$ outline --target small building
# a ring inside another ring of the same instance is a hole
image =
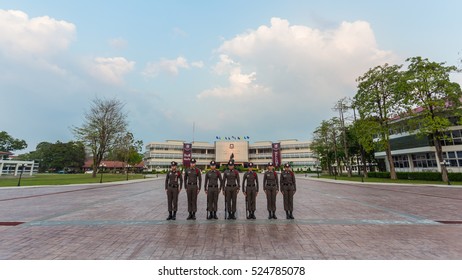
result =
[[[11,156],[14,155],[10,152],[0,152],[0,176],[17,176],[21,174],[21,171],[25,175],[31,176],[38,172],[38,164],[34,161],[26,161],[16,160]]]

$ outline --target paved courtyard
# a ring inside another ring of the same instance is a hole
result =
[[[240,192],[238,196],[238,219],[233,221],[223,220],[223,211],[219,211],[219,220],[206,220],[206,197],[202,190],[199,196],[197,221],[187,221],[186,194],[183,190],[180,194],[177,221],[166,221],[166,197],[163,187],[164,178],[146,180],[121,184],[117,183],[93,185],[23,188],[0,188],[0,259],[340,259],[462,259],[462,188],[448,187],[372,185],[357,183],[341,183],[299,177],[295,203],[294,220],[286,220],[282,204],[282,194],[278,195],[277,208],[278,220],[267,220],[265,193],[260,192],[257,199],[257,220],[246,220],[244,197]],[[220,196],[220,208],[224,207],[223,196]]]

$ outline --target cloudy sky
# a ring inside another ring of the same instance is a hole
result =
[[[355,79],[372,67],[386,63],[402,64],[407,57],[420,56],[459,67],[462,54],[462,26],[462,1],[358,1],[273,1],[269,0],[197,1],[101,1],[0,0],[0,128],[14,137],[26,140],[31,151],[40,142],[70,141],[74,139],[70,127],[82,125],[84,114],[94,98],[116,98],[125,103],[131,132],[145,143],[170,139],[193,140],[193,122],[196,141],[214,142],[216,136],[250,136],[250,141],[290,139],[308,140],[321,121],[337,114],[331,109],[339,98],[355,96],[356,88]],[[460,75],[453,75],[455,81],[462,82]]]

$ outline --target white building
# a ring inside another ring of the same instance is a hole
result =
[[[248,162],[252,162],[259,168],[264,168],[268,162],[272,162],[272,155],[273,151],[272,146],[273,142],[269,141],[262,141],[251,143],[245,140],[220,140],[213,143],[203,142],[192,142],[192,158],[197,159],[197,165],[202,168],[207,168],[212,159],[221,164],[226,164],[232,154],[236,164],[243,164]],[[175,161],[181,164],[183,160],[183,144],[186,142],[179,140],[168,140],[164,142],[151,142],[146,147],[145,160],[148,170],[164,170],[169,168],[171,161]],[[295,139],[278,141],[275,143],[280,143],[281,161],[283,163],[290,162],[294,170],[306,170],[309,168],[314,171],[316,159],[311,151],[309,147],[310,141],[299,141]]]
[[[437,159],[435,147],[431,138],[427,136],[418,137],[417,135],[402,130],[396,129],[391,132],[390,138],[391,152],[396,172],[418,172],[422,171],[433,172],[441,172],[441,164]],[[462,172],[462,126],[453,126],[446,134],[446,139],[441,141],[444,161],[445,161],[449,172]],[[385,152],[381,151],[375,153],[375,157],[383,167],[389,172],[389,167]]]
[[[33,161],[27,161],[11,160],[5,159],[7,160],[0,159],[0,176],[19,176],[22,171],[24,175],[28,175],[32,176],[33,174],[38,172],[38,164],[37,164]]]

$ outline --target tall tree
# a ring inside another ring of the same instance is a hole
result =
[[[89,112],[85,113],[85,117],[84,124],[80,127],[73,127],[73,131],[76,138],[82,142],[91,149],[93,160],[93,177],[96,177],[96,169],[100,164],[106,154],[110,150],[116,145],[118,140],[127,132],[127,116],[123,110],[124,104],[115,98],[102,100],[102,99],[97,98],[92,101],[92,105]]]
[[[7,152],[9,152],[17,150],[21,150],[27,148],[27,144],[25,140],[18,139],[14,138],[11,136],[5,131],[0,131],[0,151]]]
[[[340,128],[338,118],[335,117],[329,120],[323,120],[318,128],[317,127],[313,133],[313,140],[309,148],[314,151],[320,160],[321,165],[326,167],[330,174],[336,173],[338,169],[333,167],[334,162],[340,168],[340,161],[339,144],[340,142],[338,138],[340,136],[337,132]]]
[[[85,159],[85,150],[84,145],[80,142],[73,142],[63,143],[58,140],[55,144],[47,142],[42,142],[37,145],[36,150],[26,154],[20,155],[19,158],[23,160],[34,160],[39,162],[39,172],[62,170],[79,170],[83,166]]]
[[[334,108],[334,110],[338,111],[339,113],[339,122],[341,130],[342,140],[344,152],[345,160],[345,165],[346,163],[348,177],[352,176],[351,164],[349,152],[349,144],[347,140],[348,135],[347,134],[347,130],[345,122],[345,114],[349,108],[347,102],[348,104],[348,101],[346,97],[339,99],[338,101]]]
[[[445,133],[450,126],[458,124],[462,115],[461,106],[461,102],[462,92],[459,84],[450,81],[450,73],[457,71],[457,67],[453,66],[445,66],[445,63],[440,63],[434,62],[418,57],[413,57],[406,60],[409,64],[407,71],[405,72],[406,82],[406,90],[410,93],[404,101],[410,106],[415,105],[410,112],[413,116],[410,120],[413,128],[416,128],[418,134],[429,135],[433,138],[439,164],[444,161],[441,142],[445,137]],[[441,163],[442,177],[443,182],[448,182],[448,175],[446,166]],[[456,123],[451,123],[450,118],[457,117]],[[415,110],[419,108],[424,110]]]
[[[403,92],[400,86],[402,80],[402,76],[400,71],[401,65],[390,65],[386,64],[371,69],[357,79],[358,85],[358,91],[354,98],[354,101],[359,112],[360,118],[376,122],[377,126],[380,130],[378,134],[380,143],[382,143],[385,150],[390,172],[391,179],[397,179],[391,152],[390,141],[390,123],[391,119],[405,110],[402,104]]]

